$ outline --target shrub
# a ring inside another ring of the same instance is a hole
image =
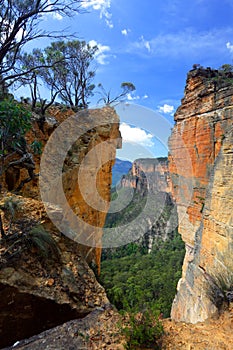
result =
[[[126,338],[126,342],[125,347],[127,350],[134,349],[138,347],[149,347],[153,346],[154,349],[161,349],[161,338],[163,334],[163,326],[161,322],[153,312],[145,311],[138,313],[130,313],[128,316],[128,320],[125,325],[121,326],[121,331],[122,335]]]
[[[17,102],[12,99],[5,99],[0,102],[0,142],[1,140],[0,155],[2,156],[6,156],[18,147],[20,148],[25,145],[25,141],[24,136],[27,131],[31,128],[31,113],[27,111],[24,107]]]
[[[27,243],[30,247],[34,247],[37,251],[41,258],[46,259],[58,259],[59,261],[60,256],[60,252],[56,242],[55,241],[52,237],[49,232],[46,231],[42,225],[38,225],[38,226],[33,227],[27,236]]]
[[[14,220],[16,213],[21,210],[21,201],[18,199],[12,196],[5,198],[3,205],[0,206],[0,210],[1,208],[9,218],[11,224]]]
[[[32,150],[32,152],[36,155],[41,155],[42,153],[42,142],[40,141],[34,140],[31,144],[30,146]]]

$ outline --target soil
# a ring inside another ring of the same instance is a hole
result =
[[[226,311],[218,318],[209,320],[195,324],[177,323],[168,319],[163,321],[165,332],[163,343],[163,349],[170,350],[179,350],[177,349],[186,350],[233,350],[233,336],[232,332],[233,328],[233,307],[230,307],[230,309]]]

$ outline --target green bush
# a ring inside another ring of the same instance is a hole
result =
[[[52,237],[49,232],[46,231],[42,225],[38,225],[38,226],[33,227],[27,236],[27,244],[31,247],[35,247],[40,257],[45,260],[45,259],[52,260],[56,259],[59,260],[60,256],[60,252],[56,242],[55,241]]]
[[[0,206],[0,210],[1,208],[9,218],[10,222],[12,223],[14,220],[16,212],[21,210],[22,206],[21,202],[19,199],[12,196],[5,198],[3,205]]]
[[[0,151],[0,155],[5,156],[14,150],[18,147],[20,148],[25,146],[26,142],[24,138],[25,133],[31,128],[31,113],[24,108],[21,104],[17,102],[12,99],[5,99],[0,101],[0,145],[1,143]]]
[[[37,140],[34,140],[31,144],[30,146],[32,150],[32,152],[36,155],[41,155],[42,153],[42,142]]]
[[[163,326],[157,315],[150,311],[146,311],[139,313],[130,313],[128,316],[128,320],[123,322],[125,324],[120,326],[122,335],[125,337],[126,341],[125,347],[127,350],[139,348],[143,346],[143,348],[149,347],[149,348],[153,346],[153,349],[161,349],[161,338],[163,334]]]

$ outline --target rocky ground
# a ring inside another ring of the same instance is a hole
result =
[[[62,325],[46,331],[40,334],[23,341],[17,342],[12,347],[4,348],[4,350],[20,349],[25,350],[83,350],[81,349],[90,350],[124,350],[124,340],[120,333],[121,318],[114,308],[107,304],[104,308],[98,308],[82,320],[73,320]],[[218,318],[195,324],[189,324],[171,321],[171,319],[167,319],[163,320],[164,330],[165,332],[162,341],[162,350],[233,350],[233,344],[232,330],[233,322],[233,307]]]
[[[119,315],[109,304],[103,308],[99,308],[88,315],[88,316],[81,320],[73,320],[62,325],[44,332],[27,340],[17,342],[11,347],[4,349],[9,349],[39,350],[80,350],[84,349],[89,350],[111,349],[122,350],[124,349],[123,343],[123,339],[119,334],[119,330],[118,323],[120,319]]]
[[[224,312],[218,319],[211,319],[204,322],[200,322],[196,324],[188,324],[180,322],[175,322],[168,319],[164,320],[164,324],[165,334],[163,341],[163,349],[170,350],[179,350],[177,349],[186,350],[233,350],[233,338],[232,334],[233,324],[233,307],[231,307],[229,311]]]

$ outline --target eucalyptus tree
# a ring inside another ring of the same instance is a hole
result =
[[[84,41],[73,40],[73,41],[60,41],[53,42],[43,50],[41,49],[35,49],[30,53],[25,53],[20,56],[20,62],[21,70],[25,72],[23,76],[19,78],[20,84],[28,85],[31,93],[32,109],[35,109],[36,104],[39,100],[40,106],[40,112],[43,116],[46,110],[55,100],[58,95],[63,102],[72,108],[79,107],[86,108],[88,105],[88,98],[92,95],[95,86],[91,83],[96,73],[93,68],[93,63],[96,51],[98,50],[97,46],[92,47]],[[44,99],[40,96],[41,84],[47,88],[47,96],[50,92],[50,100]]]
[[[121,102],[126,99],[128,94],[136,89],[133,83],[129,82],[123,82],[122,81],[121,86],[122,91],[118,94],[112,97],[111,90],[106,90],[101,83],[97,84],[100,89],[98,92],[101,96],[101,97],[98,101],[98,103],[102,102],[107,105],[115,104],[116,103]]]
[[[88,98],[93,95],[93,91],[95,86],[92,82],[95,75],[94,62],[95,54],[98,49],[97,46],[92,47],[84,41],[74,40],[70,41],[59,41],[51,43],[51,45],[45,49],[46,63],[49,68],[45,69],[42,78],[46,83],[49,88],[57,91],[62,101],[72,108],[77,107],[87,108],[88,104]]]
[[[1,34],[0,39],[0,88],[3,93],[19,76],[25,75],[25,71],[23,72],[15,66],[20,53],[27,43],[34,41],[35,39],[48,38],[56,38],[67,37],[67,33],[60,31],[53,32],[42,29],[41,23],[48,15],[59,16],[71,16],[82,11],[81,7],[82,3],[82,0],[0,0],[0,30]]]

